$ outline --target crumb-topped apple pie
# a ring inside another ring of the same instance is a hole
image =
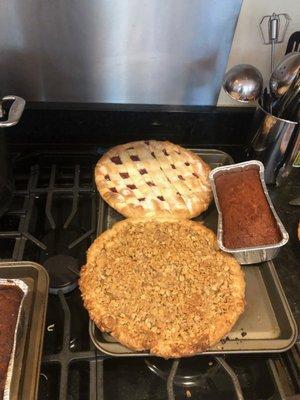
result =
[[[91,246],[88,252],[86,265],[81,269],[80,286],[84,303],[91,318],[102,331],[108,332],[125,346],[138,351],[149,350],[152,354],[166,358],[188,356],[204,351],[215,344],[230,331],[244,309],[245,284],[244,275],[239,264],[231,255],[221,252],[217,246],[215,234],[200,223],[188,220],[181,220],[162,217],[153,218],[131,218],[117,223],[98,237]]]

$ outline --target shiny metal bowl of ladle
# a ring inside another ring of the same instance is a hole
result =
[[[259,70],[253,66],[249,64],[240,64],[231,68],[225,75],[223,83],[223,87],[226,93],[232,98],[237,101],[245,103],[252,102],[256,101],[261,95],[263,86],[263,78]]]

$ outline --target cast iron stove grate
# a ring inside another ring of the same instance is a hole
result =
[[[266,356],[234,356],[224,358],[200,357],[178,361],[166,361],[155,358],[139,359],[129,359],[107,358],[97,353],[90,341],[88,330],[88,315],[83,307],[77,283],[79,267],[85,262],[85,252],[94,238],[97,218],[97,194],[94,186],[92,173],[98,155],[69,153],[67,154],[44,154],[28,156],[16,164],[14,198],[8,213],[0,219],[0,248],[2,260],[32,260],[40,263],[47,268],[50,276],[50,288],[39,389],[39,399],[106,400],[131,399],[202,399],[243,399],[276,399],[289,398],[279,393],[293,392],[291,387],[299,386],[299,375],[294,363],[295,353],[299,356],[298,348],[289,354],[287,361],[279,356],[269,360]],[[288,367],[287,379],[282,379],[283,373]]]
[[[93,161],[90,156],[75,155],[67,157],[61,156],[54,157],[40,156],[27,157],[20,163],[16,163],[14,197],[9,212],[1,219],[0,236],[1,259],[20,261],[25,259],[40,262],[47,270],[50,277],[50,283],[43,356],[40,379],[39,399],[62,399],[73,398],[74,391],[79,399],[101,399],[102,376],[102,360],[98,357],[95,349],[90,343],[88,331],[88,316],[82,305],[77,283],[80,266],[84,263],[85,253],[94,237],[96,225],[96,193],[92,177],[92,169]]]

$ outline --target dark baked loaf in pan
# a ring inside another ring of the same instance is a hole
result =
[[[3,399],[8,367],[13,347],[15,330],[20,306],[24,293],[18,286],[10,285],[0,285],[0,399]]]
[[[255,169],[248,169],[250,170],[236,171],[217,176],[215,179],[216,189],[219,203],[222,214],[223,232],[223,242],[224,246],[230,249],[246,248],[278,243],[282,240],[281,234],[274,216],[264,193],[260,178],[259,171]]]

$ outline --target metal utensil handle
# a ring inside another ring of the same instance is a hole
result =
[[[273,13],[269,21],[269,39],[271,42],[271,73],[273,72],[274,68],[275,44],[278,42],[279,33],[279,29],[280,21],[278,16],[274,13]]]
[[[272,13],[272,15],[266,15],[262,17],[259,24],[259,28],[263,42],[266,46],[267,45],[271,44],[271,74],[274,68],[274,64],[275,44],[283,42],[289,23],[291,19],[289,15],[285,13],[280,14]],[[266,38],[263,29],[264,20],[268,20],[268,38]],[[281,35],[280,34],[280,19],[284,17],[285,23]]]
[[[4,121],[0,121],[0,128],[4,128],[13,126],[17,124],[23,112],[25,105],[25,100],[22,98],[17,96],[11,95],[3,97],[1,101],[8,101],[12,100],[13,102],[9,110],[8,115],[8,119]]]

